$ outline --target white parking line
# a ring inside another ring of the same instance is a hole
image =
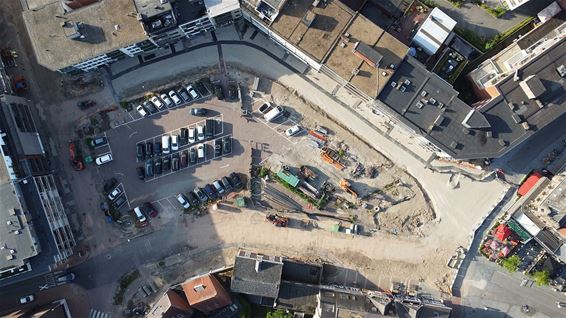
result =
[[[289,121],[295,125],[299,123],[295,122],[292,118],[288,118],[283,122],[275,126],[270,126],[268,122],[262,117],[261,116],[257,116],[258,112],[254,112],[254,113],[259,120],[261,122],[276,133],[284,138],[290,143],[294,145],[295,145],[301,140],[294,141],[285,135],[285,132],[281,132],[277,130],[278,127],[288,122]]]
[[[141,140],[136,143],[139,143],[146,142],[150,140],[155,141],[156,138],[166,135],[171,135],[175,132],[180,131],[181,128],[188,128],[195,127],[209,119],[220,119],[222,123],[224,123],[223,118],[223,114],[220,114],[220,115],[209,117],[194,123],[184,126],[182,126],[170,131]],[[222,129],[222,132],[218,133],[215,133],[215,136],[223,133],[223,127],[225,125],[221,125]]]
[[[134,118],[130,112],[127,112],[127,113],[130,117],[132,120],[133,121],[137,120],[135,119],[137,118]]]
[[[105,137],[107,141],[107,145],[109,150],[109,154],[110,153],[112,157],[114,157],[113,154],[110,144],[109,138],[107,136],[106,132],[104,132],[104,137]]]
[[[128,205],[128,209],[130,210],[132,209],[130,203],[129,199],[128,199],[126,191],[124,186],[123,183],[120,183],[117,187],[121,186],[122,187],[123,195],[125,196],[127,205]]]

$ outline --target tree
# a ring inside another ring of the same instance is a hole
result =
[[[502,266],[506,269],[511,272],[516,272],[521,262],[520,258],[516,255],[513,255],[507,258],[502,261]]]
[[[550,277],[548,276],[550,276],[548,271],[535,271],[537,272],[533,272],[532,277],[537,284],[539,286],[546,285],[549,283]]]
[[[286,313],[283,309],[276,309],[278,310],[268,312],[267,314],[267,318],[291,318],[294,316],[290,313]]]

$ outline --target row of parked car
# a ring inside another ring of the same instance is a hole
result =
[[[136,107],[136,111],[143,117],[145,117],[158,112],[167,108],[173,108],[185,103],[190,103],[210,94],[208,90],[202,82],[198,82],[193,85],[189,85],[185,87],[182,87],[176,90],[173,89],[168,92],[155,95]]]
[[[161,157],[151,155],[151,152],[144,152],[144,158],[146,158],[144,167],[140,166],[136,167],[137,174],[139,179],[142,180],[173,171],[177,171],[192,165],[196,164],[198,160],[206,160],[206,144],[201,143],[197,145],[185,150]],[[216,158],[229,153],[232,151],[232,140],[231,136],[224,136],[226,137],[216,139],[214,142],[214,157]]]
[[[175,197],[184,209],[191,209],[218,199],[233,191],[237,191],[243,188],[244,186],[240,177],[237,173],[233,172],[228,176],[223,177],[203,187],[197,187],[192,191],[185,194],[179,194]]]

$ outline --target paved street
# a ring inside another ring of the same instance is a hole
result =
[[[542,0],[530,1],[512,12],[508,12],[503,16],[499,18],[495,18],[482,8],[470,1],[466,1],[461,8],[456,8],[448,0],[435,0],[436,5],[452,18],[458,22],[457,27],[468,29],[472,31],[481,37],[490,38],[511,28],[524,20],[528,17],[541,10],[554,0]],[[491,0],[487,2],[490,2],[494,8],[499,1],[495,0]]]

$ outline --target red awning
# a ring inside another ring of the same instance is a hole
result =
[[[503,241],[508,237],[511,235],[511,230],[505,225],[504,224],[500,224],[497,228],[496,231],[495,236],[498,240]]]
[[[529,193],[529,192],[539,180],[542,176],[539,172],[535,171],[523,182],[517,191],[518,196],[523,196]]]

